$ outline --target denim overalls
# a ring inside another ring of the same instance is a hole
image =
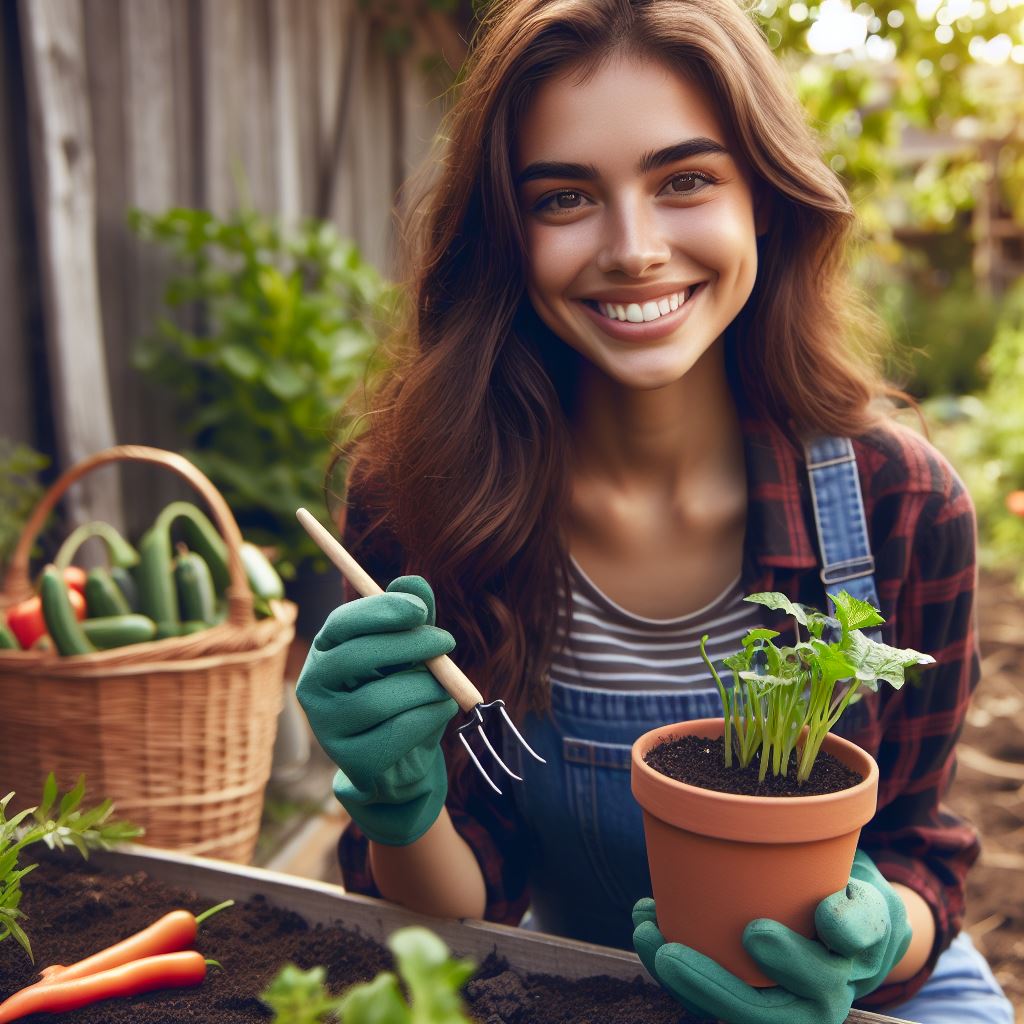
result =
[[[518,744],[505,744],[511,756],[510,767],[524,777],[524,783],[511,788],[538,847],[530,883],[532,902],[523,927],[631,950],[631,910],[637,899],[651,894],[641,814],[630,788],[631,745],[639,735],[661,724],[722,715],[722,704],[712,679],[705,690],[616,692],[552,682],[551,716],[528,715],[523,725],[524,736],[548,764],[542,765],[522,755]],[[823,437],[805,445],[826,593],[833,594],[842,589],[878,607],[874,568],[853,447],[848,439]],[[999,989],[965,933],[939,961],[940,969],[959,944],[971,972],[988,975],[978,981],[987,995],[997,999]],[[1012,1016],[965,1016],[963,1006],[955,1006],[948,1018],[930,1016],[922,1020],[1012,1022]],[[837,732],[854,730],[863,705],[851,705]],[[915,1003],[936,981],[938,970]],[[948,989],[942,1002],[948,1006]]]

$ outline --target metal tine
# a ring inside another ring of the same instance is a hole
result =
[[[482,723],[476,727],[484,743],[495,759],[508,775],[517,781],[523,781],[522,778],[510,770],[492,745],[485,732]]]
[[[498,795],[502,795],[502,791],[497,787],[484,768],[468,743],[460,728],[458,731],[459,738],[473,762],[480,773],[491,787]]]
[[[548,763],[533,750],[516,727],[505,709],[504,702],[499,699],[484,706],[489,707],[493,705],[497,705],[499,711],[502,715],[507,723],[522,745],[536,760],[543,764]]]

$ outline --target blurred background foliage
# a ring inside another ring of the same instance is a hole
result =
[[[1024,0],[928,0],[850,4],[832,0],[817,5],[760,0],[755,10],[769,42],[785,63],[823,143],[826,158],[846,182],[861,217],[865,244],[859,247],[855,272],[889,325],[894,343],[889,373],[922,403],[931,438],[956,466],[976,502],[982,564],[987,569],[1012,569],[1024,591],[1024,519],[1009,495],[1024,488],[1024,248]]]
[[[854,254],[854,274],[892,331],[891,378],[922,403],[933,436],[965,478],[977,501],[983,554],[990,563],[1024,566],[1024,521],[1007,510],[1005,495],[1024,486],[1024,233],[1024,0],[821,1],[743,0],[787,69],[820,139],[824,157],[844,180],[859,211],[863,237]],[[289,509],[313,499],[338,398],[349,394],[372,350],[370,321],[385,321],[386,289],[353,248],[313,225],[292,249],[272,225],[247,218],[220,225],[200,211],[136,222],[143,234],[178,251],[187,269],[167,294],[171,306],[202,303],[206,317],[194,334],[169,319],[141,358],[149,373],[172,381],[186,404],[202,392],[203,408],[193,418],[199,461],[233,502],[266,524],[268,537],[291,519]],[[463,41],[469,40],[489,0],[360,0],[361,7],[377,23],[379,41],[391,54],[410,50],[424,18],[445,18]],[[449,53],[421,62],[439,94],[459,79]],[[303,394],[299,429],[307,440],[280,437]],[[285,542],[287,557],[296,564],[309,555],[299,535]],[[238,269],[232,278],[209,252],[225,246]],[[279,466],[274,455],[298,444],[297,456]],[[253,431],[238,432],[238,410]],[[255,464],[265,469],[258,481],[249,478]]]

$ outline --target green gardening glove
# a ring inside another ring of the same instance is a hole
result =
[[[848,887],[820,902],[814,915],[818,940],[808,939],[777,922],[766,919],[752,920],[743,932],[743,946],[766,975],[778,983],[777,987],[758,989],[747,984],[709,958],[681,944],[666,943],[656,925],[654,900],[640,899],[633,908],[634,946],[649,973],[691,1013],[737,1024],[842,1024],[854,1000],[878,988],[909,946],[911,934],[902,900],[880,873],[866,853],[857,850]]]
[[[439,816],[447,795],[447,774],[440,742],[447,723],[459,709],[422,662],[450,652],[456,644],[451,634],[434,626],[435,606],[431,587],[418,575],[396,578],[382,595],[353,600],[334,610],[314,639],[295,691],[317,740],[339,769],[334,779],[334,793],[363,832],[374,841],[390,845],[406,845],[421,837]]]

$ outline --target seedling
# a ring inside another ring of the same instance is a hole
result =
[[[836,618],[792,601],[779,592],[751,593],[744,600],[788,613],[809,635],[794,646],[778,647],[772,642],[779,632],[764,628],[751,629],[743,640],[743,649],[723,661],[733,674],[733,686],[727,689],[705,651],[706,633],[700,641],[701,654],[719,688],[724,710],[725,767],[732,767],[734,755],[742,769],[759,756],[759,780],[763,782],[770,768],[775,776],[785,775],[793,750],[798,750],[797,783],[807,781],[824,740],[849,705],[860,699],[864,690],[876,692],[882,680],[897,689],[903,686],[907,667],[934,664],[933,657],[910,649],[898,649],[871,639],[862,631],[885,622],[875,607],[842,591],[834,597]]]
[[[24,848],[36,842],[44,842],[49,848],[62,850],[73,845],[87,860],[90,849],[100,848],[107,849],[113,844],[134,838],[142,834],[142,829],[128,823],[109,820],[114,809],[109,799],[88,810],[79,810],[85,789],[84,778],[80,777],[76,786],[58,801],[58,790],[54,774],[50,773],[45,783],[42,801],[37,807],[25,809],[10,818],[6,817],[6,808],[15,793],[9,793],[0,800],[0,942],[12,936],[32,959],[30,940],[18,921],[26,916],[19,908],[21,897],[21,880],[38,865],[19,866],[19,856]]]
[[[384,970],[370,982],[355,985],[339,996],[332,995],[325,985],[326,969],[320,966],[304,972],[292,964],[285,965],[259,998],[274,1013],[273,1024],[318,1024],[326,1020],[337,1020],[344,1024],[470,1024],[459,991],[477,968],[473,961],[452,959],[444,942],[432,932],[422,927],[408,927],[395,932],[387,942],[397,961],[397,974]],[[407,1001],[400,979],[409,996]]]

